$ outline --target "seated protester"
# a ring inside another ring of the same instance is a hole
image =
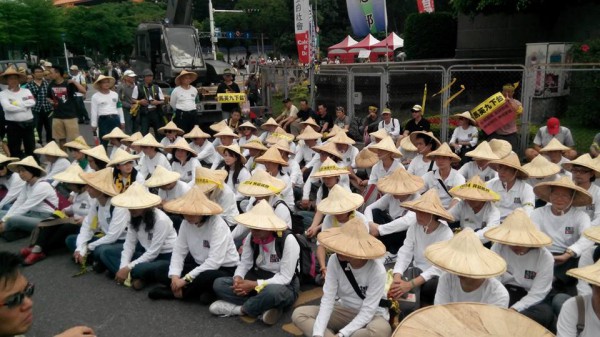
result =
[[[87,191],[86,183],[80,178],[79,174],[85,172],[77,163],[73,163],[68,169],[55,175],[55,180],[66,185],[68,189],[72,191],[71,196],[72,204],[61,211],[67,216],[61,219],[55,219],[38,226],[38,230],[37,235],[31,236],[36,239],[28,246],[20,250],[21,255],[24,259],[24,265],[31,265],[46,258],[47,254],[53,251],[64,247],[66,238],[70,235],[76,235],[79,231],[82,223],[85,217],[90,210],[91,200]]]
[[[220,205],[223,209],[223,211],[220,215],[232,230],[237,224],[234,219],[235,216],[239,215],[239,211],[237,205],[234,191],[225,183],[225,179],[227,179],[228,173],[223,170],[212,170],[202,167],[196,167],[196,179],[195,184],[201,188],[210,200]]]
[[[315,157],[316,153],[312,148],[320,143],[320,139],[322,138],[322,134],[317,132],[311,127],[308,127],[303,130],[304,131],[295,138],[299,141],[294,158],[294,159],[299,165],[303,173],[311,168],[306,165]]]
[[[378,130],[385,130],[395,143],[399,136],[401,127],[400,123],[397,118],[392,118],[392,114],[390,108],[384,108],[382,112],[382,120],[378,124]]]
[[[245,151],[243,152],[248,152],[248,155],[246,157],[247,160],[245,166],[251,173],[258,166],[256,162],[256,158],[262,156],[268,148],[258,139],[254,139],[239,147]]]
[[[594,244],[581,234],[590,226],[590,217],[579,207],[591,204],[592,198],[586,190],[576,185],[568,178],[562,177],[558,181],[541,183],[534,187],[534,191],[537,196],[548,204],[533,211],[530,216],[532,221],[539,226],[540,230],[552,238],[552,244],[548,249],[554,256],[555,263],[553,289],[559,292],[569,292],[575,285],[575,280],[566,275],[567,270],[577,265],[579,258],[584,251]]]
[[[403,202],[401,206],[415,213],[416,217],[414,222],[409,226],[403,246],[399,249],[397,260],[393,270],[393,282],[388,293],[396,300],[412,291],[415,295],[415,304],[403,307],[403,311],[412,311],[420,307],[422,302],[429,304],[433,304],[438,281],[441,271],[427,260],[424,254],[427,247],[434,243],[451,239],[453,235],[452,230],[447,226],[446,221],[454,221],[453,216],[444,209],[435,189],[431,189],[416,200]]]
[[[337,106],[335,112],[336,118],[334,119],[333,124],[344,130],[349,131],[351,120],[350,116],[347,115],[344,108],[340,106]]]
[[[526,183],[528,176],[527,172],[521,167],[518,156],[514,153],[512,153],[501,159],[490,162],[490,164],[495,171],[498,172],[498,178],[492,179],[486,183],[487,187],[498,194],[500,198],[496,205],[500,211],[500,221],[513,211],[518,208],[523,208],[528,215],[533,211],[535,202],[535,196],[533,192],[533,187]]]
[[[376,143],[370,143],[369,146],[365,146],[357,155],[355,158],[355,165],[357,169],[357,175],[368,175],[374,166],[379,162],[379,158],[377,154],[369,149],[370,147],[376,145]],[[363,180],[362,183],[367,184],[369,180]]]
[[[127,227],[127,235],[122,248],[114,247],[104,250],[100,257],[112,276],[114,273],[117,284],[124,284],[138,290],[143,289],[146,284],[156,281],[156,273],[163,266],[168,265],[171,258],[171,254],[177,238],[177,234],[169,217],[163,212],[155,207],[161,203],[160,197],[147,191],[145,187],[138,183],[134,183],[128,190],[114,197],[111,202],[114,206],[129,209],[131,220]]]
[[[403,167],[398,167],[392,174],[382,178],[377,183],[377,187],[383,196],[378,200],[365,208],[365,216],[369,222],[370,234],[382,241],[386,247],[386,253],[384,264],[392,263],[396,261],[398,251],[403,244],[409,226],[415,222],[416,218],[414,212],[408,210],[401,206],[403,202],[416,200],[419,196],[418,192],[424,187],[423,178],[409,174]]]
[[[68,160],[68,154],[61,149],[56,143],[53,141],[46,144],[44,147],[34,150],[34,153],[38,155],[43,155],[45,160],[47,163],[45,169],[47,173],[42,180],[47,181],[51,183],[53,187],[57,187],[58,183],[53,181],[53,178],[55,174],[62,172],[70,166],[70,162]]]
[[[424,190],[436,189],[443,205],[447,209],[449,209],[457,203],[449,192],[453,187],[461,185],[465,183],[465,178],[452,167],[452,162],[457,163],[460,161],[460,157],[453,153],[447,143],[443,143],[438,149],[428,154],[427,157],[432,158],[435,162],[437,169],[427,172],[423,177],[425,184]]]
[[[488,142],[484,140],[474,149],[465,153],[465,156],[473,158],[473,160],[465,163],[458,169],[458,173],[462,175],[466,180],[470,180],[475,176],[479,176],[485,183],[497,177],[497,172],[493,170],[489,164],[493,160],[501,159],[497,154],[493,152]]]
[[[594,137],[594,138],[591,145],[590,146],[589,152],[592,158],[597,158],[600,153],[600,133],[597,133]]]
[[[581,209],[589,215],[591,221],[590,226],[600,226],[600,187],[593,183],[597,177],[600,177],[600,166],[596,164],[589,154],[584,154],[576,159],[562,164],[563,168],[571,173],[573,182],[578,186],[586,190],[592,197],[592,203]]]
[[[290,150],[294,153],[296,152],[296,146],[294,142],[295,137],[292,133],[288,133],[283,129],[281,128],[277,128],[274,133],[273,133],[266,139],[265,143],[268,147],[272,144],[274,144],[278,142],[283,139],[287,141],[289,145]]]
[[[556,140],[558,143],[568,147],[565,153],[567,158],[571,160],[575,159],[577,156],[577,152],[571,148],[575,146],[574,140],[570,130],[566,127],[560,125],[559,119],[555,117],[548,118],[547,125],[539,128],[533,141],[533,148],[526,149],[525,154],[528,161],[530,161],[539,154],[541,149],[549,144],[552,140]]]
[[[454,130],[450,140],[448,143],[459,157],[461,157],[461,164],[463,164],[470,160],[464,156],[468,152],[474,149],[478,142],[478,134],[479,132],[476,126],[477,122],[472,117],[470,111],[465,111],[465,112],[452,115],[452,118],[458,119],[458,125]]]
[[[123,193],[135,182],[143,184],[145,180],[142,174],[135,169],[135,160],[139,158],[139,156],[130,154],[121,149],[117,149],[113,159],[108,164],[109,167],[114,167],[113,176],[113,181],[118,193]]]
[[[442,143],[430,132],[415,131],[411,133],[410,138],[411,143],[417,148],[417,154],[411,161],[407,169],[408,173],[418,176],[423,176],[428,172],[435,170],[437,167],[434,160],[428,156],[429,153],[436,150]]]
[[[385,288],[387,278],[385,268],[381,263],[380,257],[384,256],[385,250],[384,245],[376,239],[369,235],[360,220],[355,218],[342,227],[328,229],[317,236],[321,245],[333,252],[328,261],[328,270],[323,289],[323,295],[319,306],[303,306],[296,309],[292,316],[293,323],[307,336],[332,336],[336,333],[343,336],[390,336],[392,331],[388,322],[389,316],[388,309],[380,306],[381,300],[388,300]]]
[[[180,173],[180,178],[183,182],[192,184],[195,180],[195,175],[196,167],[200,166],[199,162],[196,158],[197,154],[182,137],[173,144],[166,147],[166,151],[171,151],[171,158],[170,162],[172,171]]]
[[[209,127],[214,133],[218,133],[228,128],[231,130],[228,125],[226,120],[224,119],[217,123],[215,123],[209,126]],[[216,149],[217,146],[222,145],[220,138],[215,138],[212,142],[214,148]]]
[[[73,160],[72,164],[76,164],[80,166],[85,172],[91,172],[92,168],[89,165],[88,160],[85,154],[81,152],[81,151],[90,149],[89,145],[85,142],[85,140],[82,136],[78,136],[75,140],[68,142],[64,144],[64,148],[68,150]]]
[[[108,142],[111,147],[111,151],[109,157],[111,159],[113,159],[117,149],[121,149],[127,151],[127,145],[122,144],[122,140],[128,138],[129,136],[123,132],[120,127],[114,127],[111,132],[107,134],[102,137],[103,140]]]
[[[210,141],[207,140],[211,138],[210,135],[201,130],[199,126],[195,125],[193,129],[188,133],[184,135],[184,138],[191,139],[189,145],[197,154],[197,159],[202,166],[206,167],[210,167],[212,159],[216,154],[216,150]]]
[[[279,126],[279,124],[273,118],[269,118],[266,122],[261,125],[261,129],[265,131],[260,135],[259,139],[264,143],[266,143],[268,137],[272,135]]]
[[[600,262],[596,262],[595,264],[581,268],[570,269],[567,273],[568,275],[589,283],[592,289],[592,294],[574,297],[565,302],[558,318],[557,327],[557,337],[592,337],[597,336],[600,329],[600,307],[596,304],[600,302]],[[583,323],[583,329],[579,332],[581,328],[579,322]],[[582,319],[580,315],[585,314]],[[583,300],[583,304],[578,304]],[[583,310],[579,309],[582,305]]]
[[[391,174],[393,172],[398,168],[404,169],[399,159],[402,155],[399,150],[395,147],[391,137],[386,137],[375,144],[369,146],[368,150],[375,153],[377,155],[378,159],[377,163],[373,166],[367,183],[363,181],[362,186],[370,185],[376,185],[380,179]]]
[[[256,158],[256,162],[264,165],[265,171],[274,177],[284,182],[284,187],[280,194],[281,198],[291,210],[294,206],[294,201],[293,186],[290,180],[290,176],[286,173],[283,172],[283,167],[288,166],[288,161],[283,158],[277,146],[273,145],[260,157]]]
[[[600,240],[600,226],[592,226],[585,230],[583,234],[587,238],[595,243],[595,245],[587,249],[582,253],[578,263],[578,267],[580,268],[591,265],[600,260]],[[579,280],[577,284],[577,294],[581,296],[591,294],[592,290],[589,284],[585,281]]]
[[[121,143],[125,148],[126,151],[132,154],[137,155],[143,156],[143,152],[141,151],[141,147],[133,144],[135,142],[142,139],[143,137],[142,133],[138,131],[134,133],[126,138],[121,139]]]
[[[6,193],[0,202],[0,210],[8,210],[10,207],[16,200],[23,190],[26,183],[21,179],[19,174],[14,174],[16,173],[9,169],[7,165],[11,162],[17,161],[20,159],[13,157],[7,157],[1,154],[0,155],[0,185],[6,189]]]
[[[485,232],[500,224],[500,210],[493,204],[499,200],[499,195],[486,187],[485,183],[477,176],[475,176],[463,185],[456,186],[449,191],[450,195],[460,201],[448,210],[458,222],[459,227],[455,229],[461,230],[467,228],[471,228],[477,235],[483,244],[488,243],[488,241],[484,236]]]
[[[226,127],[221,131],[214,135],[215,139],[212,146],[214,146],[217,151],[213,157],[212,162],[211,169],[216,169],[223,165],[223,158],[221,154],[218,150],[220,146],[221,147],[237,146],[237,139],[240,137],[235,133],[228,127]],[[214,145],[218,141],[219,145]]]
[[[21,160],[8,164],[8,169],[19,174],[20,178],[26,183],[22,191],[8,211],[0,211],[0,237],[8,241],[12,241],[29,236],[32,231],[37,228],[39,222],[51,216],[58,207],[58,198],[55,190],[48,182],[40,179],[46,174],[46,171],[40,167],[31,155]]]
[[[294,236],[287,232],[280,237],[282,231],[287,230],[287,224],[276,216],[266,200],[262,200],[249,212],[236,216],[235,220],[240,224],[249,228],[251,232],[244,241],[241,258],[233,277],[222,277],[215,280],[213,287],[216,294],[221,300],[214,302],[209,309],[212,314],[222,316],[231,316],[246,315],[261,319],[266,325],[273,325],[277,323],[283,310],[290,308],[297,298],[299,291],[299,280],[295,273],[300,254],[300,247]]]
[[[101,170],[105,168],[110,161],[109,157],[107,156],[106,151],[102,145],[97,146],[86,150],[81,150],[81,153],[85,154],[90,169],[91,170],[87,172],[93,172]]]
[[[302,172],[298,163],[294,159],[294,154],[290,148],[290,144],[287,140],[283,139],[279,139],[277,142],[271,145],[277,148],[283,160],[287,162],[288,166],[283,166],[281,169],[284,175],[288,175],[289,177],[293,193],[293,199],[290,208],[293,209],[295,204],[294,201],[301,199],[302,191],[304,183],[303,176]]]
[[[321,128],[321,126],[316,122],[315,118],[318,118],[318,115],[315,113],[309,117],[305,120],[299,123],[300,127],[300,131],[303,132],[306,128],[308,126],[318,133]]]
[[[534,320],[545,327],[550,329],[554,317],[551,306],[545,301],[551,290],[554,260],[551,253],[544,247],[550,245],[552,241],[550,237],[540,231],[523,210],[517,209],[507,217],[501,225],[486,232],[485,237],[494,243],[491,250],[503,258],[507,264],[507,271],[498,277],[508,291],[510,296],[509,307],[514,310]]]
[[[546,156],[549,161],[559,166],[562,170],[558,173],[559,177],[561,176],[566,176],[571,178],[571,173],[563,168],[562,164],[569,162],[569,159],[563,156],[563,152],[568,151],[568,148],[561,144],[554,138],[550,143],[540,150],[540,154]]]
[[[227,126],[236,133],[239,133],[239,128],[242,123],[241,112],[238,105],[236,103],[236,105],[233,109],[230,114],[230,118],[226,119],[225,121]]]
[[[550,162],[546,157],[538,155],[530,162],[521,167],[528,173],[529,179],[527,179],[527,183],[533,187],[539,183],[544,182],[548,182],[557,180],[559,178],[558,174],[561,170],[560,166]],[[535,202],[535,208],[542,207],[547,203],[536,197]]]
[[[355,170],[356,168],[355,159],[359,152],[359,151],[353,144],[357,143],[351,138],[344,132],[338,132],[335,136],[331,137],[328,142],[333,142],[336,146],[338,152],[342,155],[340,164],[342,164],[348,168],[349,173],[349,177],[351,181],[355,181],[358,186],[363,181],[356,175]]]
[[[381,117],[378,113],[378,106],[369,106],[367,115],[363,118],[359,127],[359,131],[363,136],[363,140],[366,145],[370,144],[368,140],[370,134],[382,129],[378,129]],[[387,130],[383,129],[383,130],[387,136]]]
[[[254,139],[258,139],[259,138],[253,134],[257,131],[256,125],[255,127],[253,123],[252,123],[248,121],[240,125],[238,129],[239,129],[240,137],[238,140],[238,145],[241,147],[245,144]]]
[[[139,146],[144,154],[143,158],[139,161],[139,173],[141,173],[142,178],[146,179],[150,177],[158,165],[170,170],[171,166],[167,158],[159,149],[164,147],[161,143],[157,142],[153,135],[149,133],[141,139],[132,143],[132,145]]]
[[[178,172],[169,171],[161,166],[158,166],[153,175],[143,184],[149,189],[153,189],[157,187],[158,191],[157,195],[162,199],[161,203],[156,207],[164,210],[163,207],[164,203],[179,198],[188,192],[193,185],[190,185],[182,181]],[[178,214],[172,214],[165,211],[171,220],[176,231],[178,231],[183,218],[183,217]]]
[[[415,104],[411,109],[411,115],[413,118],[408,121],[405,126],[403,133],[400,137],[407,137],[414,132],[418,132],[429,133],[430,131],[430,122],[425,118],[423,118],[424,111],[421,105]]]
[[[227,176],[225,182],[235,193],[235,200],[240,210],[240,204],[244,197],[237,190],[238,185],[243,181],[248,180],[250,176],[250,172],[246,169],[244,165],[246,161],[245,157],[242,155],[240,147],[236,144],[228,146],[221,145],[216,150],[221,154],[223,161],[219,168],[223,169],[227,172]]]
[[[396,143],[400,143],[398,148],[402,155],[402,163],[405,168],[405,170],[409,166],[411,161],[417,156],[418,152],[418,150],[416,146],[410,141],[410,137],[405,137],[401,139]]]
[[[183,139],[184,130],[180,129],[172,120],[164,126],[158,129],[159,133],[164,135],[160,142],[163,148],[165,148],[176,143],[178,141]],[[169,154],[167,154],[167,159],[171,159],[172,156]]]
[[[219,215],[223,209],[217,204],[207,199],[203,190],[200,186],[194,186],[190,191],[178,198],[165,203],[163,209],[169,213],[179,215],[184,218],[172,253],[170,264],[163,265],[156,270],[157,281],[163,285],[151,290],[148,294],[150,299],[180,299],[194,301],[199,301],[203,304],[209,305],[216,299],[213,290],[213,282],[220,277],[232,277],[237,266],[239,257],[232,239],[228,225]],[[186,258],[189,254],[191,259]]]
[[[504,308],[508,308],[509,300],[509,293],[500,281],[494,277],[504,274],[507,268],[506,263],[503,258],[496,253],[484,247],[481,241],[471,228],[466,228],[449,240],[432,244],[425,249],[425,257],[434,265],[444,271],[439,278],[434,301],[434,305],[462,302],[471,302],[489,304]]]
[[[87,190],[92,201],[89,212],[84,219],[79,233],[67,237],[65,241],[67,248],[72,252],[75,263],[82,265],[93,265],[96,272],[104,272],[106,268],[100,258],[104,251],[110,248],[121,250],[125,239],[127,225],[130,221],[130,215],[127,210],[112,204],[112,198],[119,193],[113,184],[113,168],[106,168],[97,172],[80,174],[81,179],[88,185]]]

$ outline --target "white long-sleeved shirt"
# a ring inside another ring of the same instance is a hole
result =
[[[592,305],[592,295],[583,296],[585,316],[585,326],[581,334],[577,335],[577,326],[579,313],[575,296],[569,299],[564,304],[559,315],[557,325],[557,337],[597,337],[600,330],[600,319],[596,314]]]
[[[187,193],[191,188],[192,187],[188,184],[180,180],[178,180],[175,185],[171,190],[167,190],[160,188],[158,190],[158,196],[160,196],[163,202],[164,201],[169,201],[180,197]]]
[[[280,198],[276,196],[271,196],[268,200],[269,204],[273,207],[273,210],[276,216],[285,222],[289,229],[293,228],[292,227],[291,210],[287,207],[285,202]],[[250,229],[245,226],[238,224],[233,230],[231,234],[234,240],[244,239],[250,232]],[[255,197],[251,197],[248,201],[246,208],[245,213],[249,212],[253,208],[256,201]]]
[[[226,222],[219,215],[210,216],[201,226],[194,225],[185,220],[182,221],[178,236],[173,251],[168,274],[169,277],[181,275],[186,257],[189,253],[198,265],[198,266],[187,273],[193,280],[201,273],[210,270],[217,270],[222,267],[233,267],[237,266],[239,258],[230,230]]]
[[[121,124],[125,123],[122,107],[118,104],[119,100],[118,94],[113,91],[109,91],[109,93],[105,94],[101,92],[97,92],[92,96],[91,103],[91,115],[90,124],[93,128],[98,127],[98,119],[102,116],[117,115]]]
[[[201,166],[198,160],[194,156],[183,165],[177,160],[173,160],[172,165],[172,171],[177,172],[181,174],[179,180],[185,183],[195,182],[195,177],[196,167]]]
[[[388,124],[386,124],[384,120],[381,120],[378,124],[378,130],[385,129],[385,130],[390,137],[391,137],[395,140],[399,137],[401,126],[401,125],[398,120],[399,119],[392,118]]]
[[[200,146],[196,145],[193,141],[189,142],[189,146],[195,151],[197,152],[197,156],[196,158],[199,162],[202,161],[208,162],[212,160],[213,156],[217,155],[218,154],[216,150],[210,141],[206,140],[205,140],[202,146]]]
[[[23,215],[31,211],[33,212],[46,213],[53,213],[58,207],[58,199],[55,189],[46,181],[37,180],[33,185],[26,183],[22,191],[19,195],[16,200],[5,215],[2,221],[5,221],[11,217],[19,215]]]
[[[349,145],[348,149],[344,152],[339,151],[342,155],[342,159],[340,163],[339,164],[345,166],[343,167],[348,167],[349,165],[352,169],[356,169],[355,159],[359,152],[359,150],[355,147],[351,145]]]
[[[209,198],[211,201],[215,202],[220,205],[223,209],[223,211],[220,215],[227,223],[230,226],[235,226],[236,222],[234,217],[240,214],[236,203],[235,194],[231,188],[228,185],[224,184],[222,189],[216,188],[210,193]]]
[[[400,168],[404,169],[404,168],[399,159],[394,159],[392,163],[388,169],[385,169],[381,160],[379,161],[372,167],[368,182],[369,185],[375,184],[382,178],[393,173],[396,169]]]
[[[288,166],[282,167],[282,172],[286,173],[290,178],[290,183],[291,183],[293,187],[302,187],[304,183],[303,176],[301,169],[299,165],[295,160],[290,158],[288,161]]]
[[[147,155],[142,158],[144,159],[140,161],[140,168],[139,172],[143,176],[141,177],[146,178],[153,173],[157,166],[162,166],[170,171],[172,168],[168,160],[164,154],[158,151],[155,156],[151,158]]]
[[[31,108],[35,106],[36,101],[29,89],[23,88],[19,88],[18,91],[6,90],[0,91],[0,104],[4,112],[6,121],[20,122],[32,120],[33,118],[33,114]]]
[[[168,139],[170,138],[166,136],[160,140],[160,144],[164,146],[166,149],[166,147],[174,144],[181,139],[184,139],[180,136],[176,136],[173,140]],[[167,151],[166,156],[168,160],[171,160],[172,158],[172,153],[169,151]]]
[[[594,243],[581,234],[590,226],[590,219],[583,211],[572,207],[563,216],[557,216],[552,213],[551,208],[551,203],[544,206],[536,209],[530,215],[532,222],[536,224],[541,231],[551,237],[553,243],[548,248],[551,253],[564,253],[567,248],[572,250],[579,257],[585,250],[593,245]]]
[[[600,187],[592,183],[590,187],[587,191],[591,194],[592,198],[592,203],[593,204],[576,208],[581,209],[590,217],[591,222],[591,226],[596,226],[600,225]]]
[[[111,200],[109,199],[104,206],[100,205],[97,200],[93,199],[89,212],[84,219],[79,233],[76,240],[76,249],[81,255],[85,255],[88,249],[92,251],[97,247],[104,244],[109,244],[125,239],[126,233],[125,231],[130,221],[130,212],[126,209],[119,207],[114,207],[111,215],[110,211],[111,205]],[[106,234],[99,239],[93,242],[88,243],[98,231]]]
[[[354,276],[359,288],[365,298],[361,299],[356,293],[344,272],[339,262],[336,254],[332,254],[329,259],[327,265],[327,272],[319,312],[315,320],[313,331],[313,336],[325,336],[325,332],[335,304],[358,311],[358,314],[346,326],[338,331],[345,336],[350,336],[356,331],[363,328],[372,321],[375,316],[380,316],[387,320],[389,318],[389,314],[385,308],[378,307],[381,299],[386,299],[385,286],[387,277],[385,269],[380,260],[368,260],[366,264],[360,268],[354,269],[349,263],[347,266]]]
[[[500,211],[501,220],[502,220],[516,209],[521,207],[529,216],[534,209],[535,201],[535,195],[531,186],[524,181],[519,179],[516,179],[514,184],[511,189],[507,191],[499,177],[487,182],[487,187],[500,195],[500,200],[496,204],[496,205]]]
[[[458,171],[454,169],[450,169],[450,173],[449,173],[447,178],[443,179],[440,175],[439,170],[436,170],[428,172],[423,176],[423,178],[425,185],[423,191],[427,191],[432,188],[437,190],[439,196],[442,204],[447,210],[453,198],[447,191],[450,191],[453,187],[462,185],[466,182],[464,177],[458,173]],[[440,180],[442,181],[446,188],[445,190]]]
[[[153,228],[149,231],[146,230],[146,225],[143,220],[137,230],[132,227],[130,222],[128,226],[126,238],[121,255],[120,268],[128,267],[130,269],[134,268],[137,264],[152,262],[158,255],[171,253],[175,244],[177,238],[177,234],[173,226],[171,219],[162,211],[158,209],[153,209],[155,219]],[[132,261],[133,256],[135,252],[138,243],[144,248],[145,252],[139,257]]]
[[[67,158],[63,158],[61,157],[56,159],[57,160],[53,163],[48,163],[46,167],[46,171],[47,173],[43,178],[42,176],[41,180],[49,181],[53,180],[53,177],[57,174],[65,171],[71,164],[68,160]],[[51,182],[54,187],[59,183],[57,180],[56,182]]]
[[[323,163],[320,159],[320,156],[316,156],[317,160],[313,162],[311,172],[308,178],[303,187],[302,200],[308,200],[310,195],[311,188],[313,183],[316,184],[321,184],[320,178],[316,178],[310,177],[318,172],[321,167]],[[349,175],[344,174],[340,176],[338,184],[344,186],[349,186],[350,184],[349,179]],[[339,167],[342,163],[337,163]]]
[[[386,235],[407,230],[411,224],[416,223],[416,216],[414,212],[408,210],[401,206],[401,202],[393,197],[395,196],[386,193],[385,195],[367,207],[364,214],[368,221],[369,222],[373,222],[373,210],[376,209],[387,211],[390,216],[393,220],[391,222],[384,224],[379,224],[378,229],[380,235]],[[404,201],[411,201],[417,199],[419,194],[414,194]]]
[[[233,191],[235,191],[235,201],[239,201],[245,198],[245,196],[238,192],[237,188],[241,182],[249,180],[251,176],[249,171],[244,167],[242,167],[238,174],[237,179],[234,180],[234,172],[233,168],[229,170],[229,172],[225,182],[231,189]]]
[[[524,255],[517,255],[507,245],[496,243],[492,246],[491,250],[501,256],[507,262],[507,271],[498,277],[501,283],[505,285],[512,285],[520,287],[527,291],[526,295],[510,307],[520,312],[544,300],[550,291],[552,286],[554,265],[554,259],[551,253],[545,248],[532,248]]]
[[[290,176],[286,173],[281,174],[281,171],[277,176],[276,178],[279,179],[285,183],[285,187],[284,188],[280,193],[282,200],[284,200],[290,209],[294,209],[295,205],[294,200],[293,188],[293,184],[291,182]]]
[[[459,127],[455,128],[453,132],[452,136],[448,144],[454,144],[458,142],[466,142],[468,141],[471,147],[476,147],[478,140],[478,131],[476,127],[471,125],[466,129]]]
[[[9,205],[15,201],[21,193],[26,183],[20,177],[18,173],[13,173],[7,180],[4,176],[0,181],[0,185],[4,186],[7,190],[7,194],[5,196],[0,202],[0,209],[2,209],[5,205]]]
[[[429,171],[436,170],[438,169],[436,165],[434,159],[427,162],[423,161],[423,155],[417,154],[411,161],[407,169],[407,171],[411,174],[422,177]]]
[[[483,170],[479,167],[476,161],[471,161],[464,164],[458,171],[467,181],[475,176],[479,176],[485,183],[497,177],[498,175],[496,171],[492,169],[489,165]]]
[[[593,245],[585,250],[581,255],[578,263],[578,267],[580,268],[594,264],[593,254],[597,246]],[[577,294],[582,296],[592,294],[592,289],[588,282],[579,279],[577,285]]]
[[[63,209],[64,213],[73,214],[73,218],[78,219],[84,219],[90,210],[92,203],[91,199],[87,191],[83,191],[82,193],[77,193],[73,192],[71,193],[72,199],[72,204],[67,207]]]
[[[305,165],[303,166],[307,166],[307,165],[314,157],[317,153],[308,146],[303,142],[298,146],[297,147],[297,151],[294,157],[294,162],[295,160],[298,164],[304,161]]]
[[[181,86],[177,86],[171,93],[170,100],[170,105],[174,110],[189,111],[196,111],[197,108],[196,105],[198,98],[198,91],[195,87],[191,86],[187,89],[182,88]]]
[[[439,305],[460,302],[473,302],[494,305],[503,308],[508,308],[509,300],[509,293],[500,281],[494,278],[486,279],[479,288],[470,292],[465,292],[460,285],[460,280],[458,276],[447,272],[443,272],[439,279],[434,301],[434,305]]]
[[[500,223],[500,210],[491,202],[486,202],[481,210],[476,214],[466,201],[462,200],[455,205],[449,211],[460,224],[461,228],[471,228],[475,231],[482,243],[487,243],[489,240],[484,237],[484,233],[488,231],[491,228],[498,226]]]

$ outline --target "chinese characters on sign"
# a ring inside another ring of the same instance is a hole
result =
[[[220,103],[242,103],[246,101],[246,97],[245,93],[218,93],[217,96],[217,101]]]
[[[419,13],[425,13],[423,12],[430,13],[431,13],[435,11],[434,2],[434,0],[417,0],[417,4]]]
[[[299,62],[305,64],[310,62],[310,47],[309,30],[310,26],[309,5],[309,0],[294,0],[294,20],[296,43],[297,45]]]
[[[494,132],[498,129],[516,118],[516,112],[510,104],[507,104],[507,101],[502,93],[498,92],[487,99],[472,110],[470,111],[472,116],[477,122],[479,126],[486,134],[490,134]]]

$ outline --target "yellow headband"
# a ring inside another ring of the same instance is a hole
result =
[[[219,189],[222,189],[223,187],[223,183],[211,179],[205,178],[201,178],[197,177],[195,180],[196,184],[212,184],[216,185]]]
[[[261,187],[269,190],[275,193],[276,194],[278,194],[282,191],[270,185],[256,181],[247,180],[243,182],[242,181],[242,185],[247,185]]]

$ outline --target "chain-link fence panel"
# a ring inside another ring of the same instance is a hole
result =
[[[314,101],[317,105],[322,104],[326,107],[330,114],[334,115],[336,107],[341,106],[345,108],[349,106],[349,97],[348,93],[349,79],[349,71],[345,68],[340,68],[336,69],[330,69],[315,74],[315,82],[316,88]]]
[[[273,104],[275,100],[291,96],[293,88],[307,80],[308,76],[308,73],[306,69],[299,67],[294,67],[283,64],[283,65],[260,65],[261,94],[263,100],[263,104],[270,107],[277,106],[277,104]]]

